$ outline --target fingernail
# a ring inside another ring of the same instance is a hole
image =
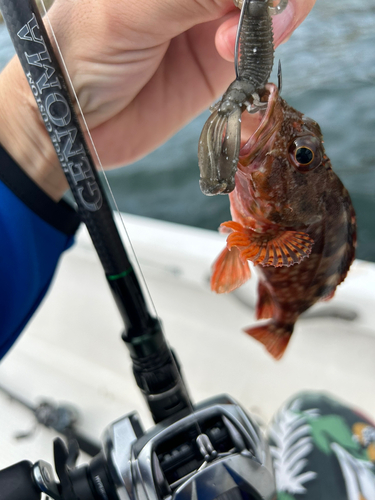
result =
[[[273,19],[274,41],[275,46],[286,41],[289,37],[293,29],[295,13],[295,8],[292,0],[289,0],[288,4],[285,10],[280,14],[274,16]]]

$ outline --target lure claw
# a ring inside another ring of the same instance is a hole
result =
[[[247,112],[248,110],[249,114],[253,114],[261,110],[266,110],[268,105],[268,103],[266,102],[262,102],[260,99],[259,95],[257,93],[253,93],[255,94],[252,94],[253,102],[247,108]]]
[[[227,114],[222,112],[219,106],[215,106],[213,113],[206,122],[204,126],[200,137],[198,151],[198,161],[201,175],[200,178],[200,187],[202,192],[206,195],[227,194],[234,190],[235,184],[234,178],[236,172],[239,154],[241,133],[241,108],[237,107]]]

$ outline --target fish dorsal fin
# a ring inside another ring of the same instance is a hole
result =
[[[252,229],[246,228],[236,222],[230,221],[222,224],[223,227],[233,230],[227,239],[227,246],[229,250],[236,246],[240,251],[240,255],[243,259],[250,260],[256,265],[279,267],[288,266],[299,263],[310,254],[314,241],[308,234],[300,231],[283,230],[282,228],[271,229],[258,232]]]
[[[235,246],[231,251],[226,246],[213,265],[213,273],[211,279],[211,289],[217,293],[227,293],[232,291],[244,284],[251,276],[251,272],[247,260],[241,259],[240,252]]]

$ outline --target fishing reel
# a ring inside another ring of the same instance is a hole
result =
[[[41,460],[33,465],[25,460],[0,472],[0,500],[38,500],[42,492],[56,500],[271,500],[275,498],[276,490],[269,448],[259,427],[234,400],[227,396],[219,396],[196,406],[193,413],[179,415],[157,424],[148,432],[144,431],[138,416],[135,412],[121,418],[109,426],[104,435],[102,451],[87,465],[75,467],[79,447],[70,444],[69,451],[59,437],[54,443],[55,467],[59,482],[55,481],[52,466]]]

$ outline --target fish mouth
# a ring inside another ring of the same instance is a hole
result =
[[[268,98],[267,107],[265,111],[258,111],[264,115],[258,127],[243,146],[240,150],[238,168],[245,167],[248,171],[248,167],[260,151],[265,148],[267,143],[281,124],[283,118],[280,104],[279,94],[276,85],[272,83],[265,84],[265,90],[269,93]]]

